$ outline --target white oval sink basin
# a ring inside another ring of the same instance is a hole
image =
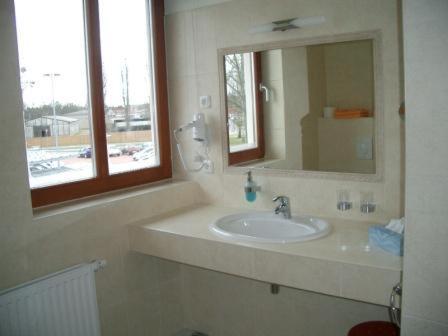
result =
[[[316,239],[327,235],[330,231],[330,225],[326,221],[316,218],[301,216],[294,216],[290,219],[286,219],[280,215],[277,215],[271,212],[250,212],[246,213],[242,213],[226,216],[219,219],[210,226],[211,231],[220,236],[225,238],[260,242],[277,243],[298,242]]]

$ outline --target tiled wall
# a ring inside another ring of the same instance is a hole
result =
[[[245,335],[268,336],[272,335],[281,336],[303,335],[308,336],[346,336],[351,327],[362,322],[372,320],[388,320],[388,311],[385,307],[368,304],[285,287],[281,287],[277,296],[270,293],[270,284],[188,266],[182,266],[182,293],[185,322],[185,327],[207,333],[211,336],[238,336]]]
[[[448,335],[448,207],[448,80],[448,2],[444,0],[421,1],[417,0],[406,0],[404,4],[404,37],[406,112],[406,213],[407,220],[405,235],[403,298],[404,310],[404,332],[405,336],[422,335]]]
[[[132,221],[169,210],[165,205],[186,206],[197,200],[189,196],[202,194],[193,183],[178,184],[158,193],[141,192],[128,199],[115,199],[90,207],[37,218],[32,213],[27,178],[25,149],[21,111],[20,93],[12,0],[0,1],[0,79],[1,123],[0,142],[3,154],[0,169],[0,290],[68,266],[95,258],[106,258],[110,264],[96,276],[103,335],[169,335],[183,325],[192,326],[206,322],[189,310],[195,299],[207,300],[211,297],[195,294],[196,269],[183,270],[182,266],[130,252],[125,225]],[[343,183],[353,190],[374,190],[381,209],[375,216],[382,219],[399,215],[400,175],[398,120],[395,113],[398,102],[398,59],[396,9],[393,1],[347,1],[339,1],[331,9],[322,7],[324,2],[284,0],[280,1],[244,0],[178,13],[167,17],[167,40],[171,119],[174,126],[190,120],[193,112],[197,111],[197,99],[200,94],[212,94],[213,109],[205,111],[212,130],[212,155],[217,167],[217,174],[191,176],[203,185],[208,200],[236,206],[242,206],[242,177],[225,175],[220,172],[221,152],[219,128],[217,48],[276,39],[279,35],[270,34],[253,38],[244,33],[250,25],[292,16],[326,15],[328,22],[325,26],[282,34],[280,39],[372,29],[383,29],[386,121],[386,168],[385,181],[380,183]],[[257,177],[264,191],[255,207],[268,208],[272,194],[284,193],[292,197],[294,207],[302,212],[339,216],[334,210],[335,190],[341,187],[341,182],[317,180]],[[255,328],[255,323],[263,316],[273,324],[265,330],[276,327],[276,321],[292,321],[291,306],[309,298],[309,294],[285,289],[277,298],[278,302],[266,303],[266,311],[250,310],[248,328]],[[343,328],[357,321],[373,317],[384,317],[384,309],[319,296],[320,307],[329,314],[342,305],[348,313],[341,314]],[[214,290],[251,287],[249,302],[264,301],[265,285],[249,281],[202,271],[197,280],[204,282],[215,279],[217,284]],[[233,320],[232,304],[228,302],[213,313],[225,315],[219,323]],[[184,176],[178,164],[176,159],[176,176]],[[217,334],[226,335],[224,327],[218,325]],[[298,313],[309,306],[301,306],[293,310]],[[312,313],[316,306],[311,302],[309,308]],[[223,295],[215,297],[218,301],[225,299]],[[200,306],[196,311],[201,314]]]
[[[176,295],[180,287],[178,266],[161,260],[130,251],[127,224],[166,212],[175,207],[187,207],[196,202],[197,198],[190,195],[201,195],[196,184],[181,182],[150,191],[144,191],[131,197],[111,199],[109,203],[102,201],[99,205],[34,219],[28,224],[26,230],[27,236],[25,248],[18,252],[24,255],[22,267],[23,277],[29,279],[53,272],[68,266],[98,258],[105,258],[109,264],[96,274],[97,294],[103,335],[170,335],[181,328],[183,324],[180,306],[180,295]],[[12,258],[5,262],[13,262],[18,260]],[[18,282],[15,278],[10,282]]]
[[[0,54],[0,121],[1,125],[0,144],[2,155],[0,170],[0,290],[4,289],[75,264],[102,257],[108,261],[108,266],[96,274],[97,293],[101,320],[102,335],[152,335],[157,336],[170,335],[183,326],[179,291],[181,287],[179,265],[131,252],[129,248],[126,224],[136,220],[167,211],[172,207],[187,206],[195,202],[201,193],[194,183],[187,182],[177,183],[163,189],[133,191],[132,196],[110,196],[108,200],[84,207],[76,207],[60,212],[48,213],[39,217],[33,216],[29,194],[20,91],[15,30],[13,23],[13,0],[0,1],[0,43],[2,47]]]
[[[166,34],[171,122],[172,128],[188,122],[199,109],[199,95],[212,95],[212,109],[203,109],[211,132],[211,154],[216,166],[216,174],[208,175],[203,173],[185,174],[181,167],[174,146],[173,151],[176,176],[198,181],[204,190],[208,201],[236,207],[270,208],[272,195],[285,194],[291,197],[293,210],[309,214],[383,220],[401,215],[400,204],[400,122],[397,111],[400,100],[398,10],[394,1],[338,1],[328,7],[328,2],[287,0],[274,1],[252,0],[237,0],[213,6],[179,12],[166,17]],[[361,31],[378,29],[382,31],[385,121],[385,180],[378,183],[340,182],[333,180],[254,176],[263,188],[256,203],[249,205],[243,201],[243,176],[223,174],[220,127],[218,53],[219,48],[285,39]],[[240,335],[345,335],[349,327],[361,321],[378,319],[388,320],[387,310],[382,307],[286,288],[282,288],[278,296],[269,295],[269,286],[259,282],[186,266],[182,266],[183,285],[182,292],[185,326],[219,336]],[[343,186],[357,192],[361,190],[373,190],[379,203],[379,211],[372,216],[364,217],[356,209],[342,215],[335,210],[336,190]],[[251,25],[289,17],[325,15],[327,19],[326,25],[283,33],[252,35],[246,33]]]
[[[363,0],[352,1],[342,0],[334,2],[306,0],[285,0],[275,1],[253,0],[239,0],[168,15],[166,19],[166,35],[171,123],[173,129],[191,120],[194,113],[199,111],[199,95],[212,95],[212,108],[200,110],[205,113],[211,132],[211,156],[215,163],[216,173],[209,175],[204,173],[186,174],[179,163],[177,151],[173,146],[175,176],[196,180],[201,184],[209,201],[236,207],[248,207],[269,209],[273,206],[271,200],[274,195],[284,194],[290,197],[293,211],[323,216],[346,217],[384,221],[402,214],[400,179],[401,172],[400,119],[397,112],[400,102],[400,92],[398,10],[396,1],[384,0],[375,1]],[[261,184],[262,191],[254,205],[244,202],[243,188],[244,176],[223,173],[222,160],[222,145],[218,58],[218,49],[258,43],[317,36],[378,30],[382,33],[382,59],[384,98],[385,172],[383,181],[375,183],[322,179],[255,176],[255,180]],[[324,14],[327,22],[321,25],[279,33],[249,34],[248,30],[251,26],[294,16],[304,17]],[[359,191],[374,191],[379,210],[365,217],[359,212]],[[342,213],[336,210],[336,190],[346,188],[353,190],[354,210]],[[185,155],[192,163],[193,155]]]

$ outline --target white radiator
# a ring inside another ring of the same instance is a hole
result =
[[[105,265],[106,261],[95,261],[88,264],[81,264],[64,270],[29,282],[7,290],[0,292],[0,336],[100,336],[100,328],[95,283],[94,272]]]

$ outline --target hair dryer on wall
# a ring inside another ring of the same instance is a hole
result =
[[[176,141],[176,144],[181,162],[185,170],[189,172],[197,172],[203,169],[211,173],[213,170],[213,164],[208,154],[208,147],[207,130],[205,122],[205,117],[203,113],[196,113],[192,121],[174,130],[174,137]],[[202,144],[204,150],[204,154],[200,154],[197,150],[194,159],[195,162],[199,162],[200,166],[196,168],[192,168],[188,167],[187,163],[184,157],[183,151],[178,137],[178,133],[183,132],[192,129],[192,136],[193,140],[197,141]]]
[[[196,113],[193,120],[187,124],[180,127],[175,130],[174,131],[175,134],[179,132],[181,132],[185,131],[189,129],[194,129],[192,130],[193,134],[193,139],[200,142],[206,142],[206,131],[205,118],[203,113]]]

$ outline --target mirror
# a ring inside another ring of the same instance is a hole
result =
[[[377,72],[374,53],[375,45],[374,37],[349,40],[290,45],[272,48],[234,49],[221,52],[223,70],[224,108],[225,112],[228,166],[280,170],[327,172],[362,174],[376,174],[378,150],[376,141],[377,135],[379,109],[376,80]]]

